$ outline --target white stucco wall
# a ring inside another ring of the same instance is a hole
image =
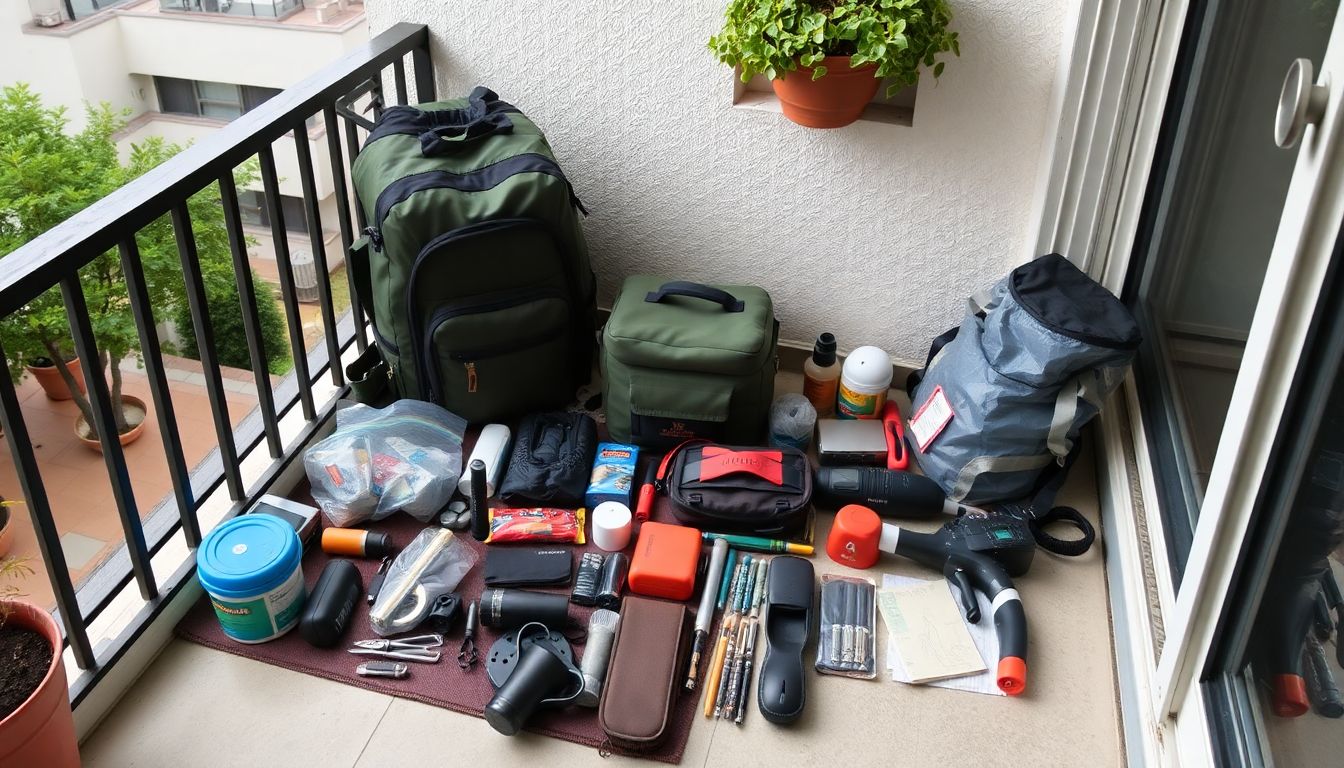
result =
[[[1068,0],[952,0],[962,50],[936,86],[926,78],[919,91],[913,128],[863,122],[834,132],[801,128],[777,114],[731,107],[732,75],[704,46],[718,28],[726,0],[639,3],[580,0],[441,2],[367,0],[372,34],[400,21],[426,23],[432,29],[440,95],[458,95],[486,83],[540,122],[592,216],[585,223],[601,285],[600,301],[608,306],[624,275],[648,271],[681,278],[761,284],[773,294],[784,338],[809,343],[818,331],[832,330],[845,350],[868,342],[885,348],[900,361],[921,361],[930,339],[957,319],[968,294],[1029,256],[1032,206]]]

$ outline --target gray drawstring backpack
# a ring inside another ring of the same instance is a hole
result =
[[[1112,294],[1058,254],[1048,254],[1018,267],[992,287],[971,297],[964,321],[933,342],[925,368],[911,374],[907,387],[913,408],[907,433],[924,474],[936,481],[953,501],[975,505],[1008,503],[1034,520],[1044,517],[1073,457],[1081,428],[1099,412],[1106,397],[1119,385],[1142,339],[1131,312]]]

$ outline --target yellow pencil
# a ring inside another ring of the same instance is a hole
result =
[[[729,636],[737,618],[735,614],[727,614],[723,619],[723,626],[710,667],[705,687],[705,696],[704,717],[713,717],[715,705],[724,663]]]

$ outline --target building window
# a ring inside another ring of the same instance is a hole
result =
[[[73,19],[83,19],[100,11],[127,4],[131,0],[65,0],[64,5],[67,13]]]
[[[239,190],[238,197],[242,221],[248,225],[259,227],[269,227],[271,223],[269,210],[264,192],[260,190]],[[281,195],[280,203],[286,231],[307,234],[306,210],[302,198],[288,195]]]
[[[160,109],[163,113],[184,114],[230,120],[257,107],[281,91],[273,88],[156,76],[154,80],[159,95]]]
[[[302,0],[159,0],[160,7],[166,10],[221,14],[239,16],[263,18],[282,18],[302,8],[303,4]]]

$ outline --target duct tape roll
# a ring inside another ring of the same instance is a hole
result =
[[[594,544],[604,551],[613,552],[623,550],[629,545],[632,527],[632,514],[628,506],[617,501],[604,501],[592,510],[592,539]]]
[[[584,689],[574,702],[577,706],[598,707],[601,691],[620,619],[619,613],[610,610],[600,609],[593,612],[589,620],[587,637],[580,667],[584,681]]]

